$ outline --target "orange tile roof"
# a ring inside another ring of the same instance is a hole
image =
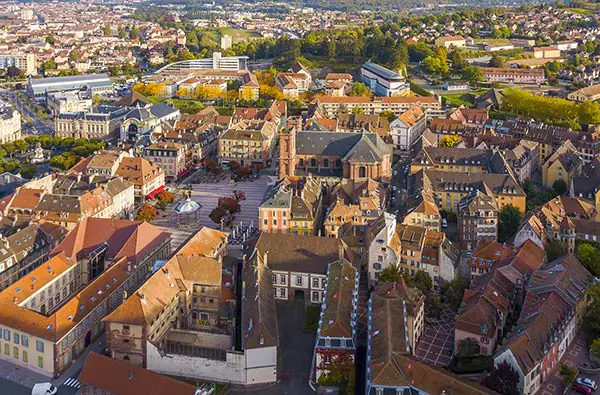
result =
[[[164,376],[126,362],[114,359],[92,352],[88,356],[81,372],[79,379],[82,385],[86,385],[115,394],[158,395],[194,395],[196,392],[196,386],[178,381],[172,378]]]
[[[44,190],[40,189],[19,188],[16,193],[10,204],[10,209],[23,209],[32,210],[36,208],[40,201],[44,193]]]

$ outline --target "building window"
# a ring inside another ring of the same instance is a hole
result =
[[[28,336],[24,335],[22,335],[21,338],[21,344],[26,347],[28,347]]]
[[[5,329],[4,330],[3,332],[4,338],[6,341],[10,341],[10,331]]]
[[[15,344],[19,344],[19,334],[15,332],[14,334],[13,332],[13,341]]]
[[[316,278],[314,278],[313,281],[313,288],[318,288],[319,286],[319,280]]]
[[[38,366],[39,368],[43,368],[44,366],[43,356],[38,356]]]
[[[301,276],[297,276],[296,279],[296,285],[298,286],[302,286],[303,284],[303,278]]]
[[[280,291],[280,297],[285,298],[286,296],[286,290],[285,288],[281,288]]]
[[[28,354],[26,350],[23,350],[22,354],[22,358],[23,362],[28,363]]]
[[[38,340],[36,340],[36,350],[39,352],[44,352],[44,343],[42,341]]]
[[[18,347],[14,346],[16,347],[13,347],[13,358],[18,359],[19,359],[19,351]]]
[[[6,355],[10,355],[10,347],[8,343],[5,343],[4,346],[4,352]]]
[[[314,302],[318,302],[319,300],[319,292],[314,291],[313,293],[312,291],[312,301]]]

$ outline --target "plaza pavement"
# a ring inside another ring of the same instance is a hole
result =
[[[177,215],[172,211],[173,205],[171,205],[164,211],[159,211],[159,216],[151,223],[159,228],[172,234],[172,249],[176,249],[180,245],[194,232],[204,226],[216,229],[220,227],[212,221],[209,217],[210,212],[215,208],[220,197],[231,196],[234,190],[244,191],[247,200],[240,201],[241,211],[235,215],[234,222],[235,226],[241,223],[248,225],[252,222],[256,228],[258,225],[258,208],[268,187],[267,184],[267,177],[263,176],[253,182],[248,181],[236,183],[232,182],[228,178],[219,182],[215,183],[192,184],[192,199],[202,205],[200,212],[200,217],[199,226],[194,229],[179,229],[177,226]],[[231,231],[227,227],[226,231]]]

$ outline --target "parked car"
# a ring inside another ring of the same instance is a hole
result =
[[[591,388],[584,385],[580,385],[580,384],[575,383],[573,384],[572,385],[572,390],[579,394],[586,395],[590,395],[593,393],[592,392]]]
[[[56,394],[58,390],[57,387],[48,382],[44,382],[46,383],[41,383],[35,384],[32,390],[32,395],[52,395]]]
[[[448,227],[448,223],[446,218],[443,218],[442,221],[442,226],[443,228],[447,228]]]
[[[597,383],[593,380],[589,378],[583,377],[578,377],[575,381],[576,384],[581,385],[588,387],[593,391],[597,391],[598,387]]]

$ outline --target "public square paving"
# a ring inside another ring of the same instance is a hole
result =
[[[448,306],[444,305],[439,319],[430,317],[426,318],[425,328],[422,335],[417,344],[415,355],[418,358],[432,365],[445,367],[449,365],[453,355],[454,345],[455,313]]]
[[[244,192],[246,199],[240,202],[241,211],[235,215],[234,225],[248,225],[253,224],[254,228],[258,226],[258,208],[268,187],[267,185],[268,179],[264,176],[252,182],[248,181],[244,182],[234,183],[228,178],[215,183],[210,183],[192,184],[192,199],[202,205],[199,216],[199,226],[195,229],[179,229],[177,226],[177,215],[172,209],[174,205],[170,205],[165,211],[159,211],[159,216],[151,223],[154,225],[172,234],[172,248],[175,249],[182,243],[196,230],[203,226],[214,228],[220,227],[212,221],[209,217],[210,212],[215,208],[220,197],[230,196],[235,189]]]

